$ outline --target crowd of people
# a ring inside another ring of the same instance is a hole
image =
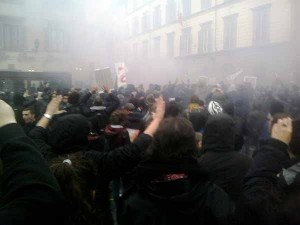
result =
[[[270,88],[252,88],[250,84],[228,85],[223,83],[213,86],[170,83],[164,86],[150,85],[148,90],[144,90],[143,84],[136,87],[131,84],[113,91],[106,87],[100,92],[97,86],[87,89],[54,90],[47,88],[38,92],[26,91],[1,96],[0,105],[0,154],[2,166],[0,222],[6,225],[24,224],[103,225],[155,225],[199,224],[212,225],[251,225],[255,224],[268,225],[300,224],[300,200],[300,174],[300,90],[297,86],[287,87],[280,85]]]

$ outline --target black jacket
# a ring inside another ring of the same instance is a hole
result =
[[[234,211],[234,205],[229,196],[219,187],[209,182],[207,173],[200,167],[195,159],[190,159],[182,163],[167,163],[150,161],[146,161],[139,164],[136,171],[136,187],[124,195],[122,199],[122,209],[119,218],[119,224],[124,225],[154,225],[162,225],[201,224],[205,225],[210,224],[229,224],[230,219]]]
[[[297,176],[293,185],[281,185],[283,184],[282,180],[283,168],[291,162],[287,152],[288,146],[282,142],[274,139],[270,139],[267,144],[262,147],[254,156],[254,161],[245,180],[243,190],[243,194],[238,202],[237,207],[236,217],[238,221],[237,224],[246,225],[250,224],[265,225],[289,225],[300,224],[299,210],[300,206],[299,200],[300,196],[299,189],[300,183],[299,176]]]
[[[122,176],[126,172],[130,171],[132,169],[138,164],[142,157],[144,152],[152,142],[152,138],[148,135],[142,133],[131,145],[124,146],[109,152],[102,152],[88,149],[87,146],[74,146],[77,151],[81,151],[82,155],[86,158],[94,162],[98,170],[96,185],[95,208],[100,211],[102,216],[103,224],[108,225],[114,224],[113,223],[110,206],[110,194],[108,185],[110,181],[114,178]],[[58,156],[51,148],[47,143],[48,137],[46,129],[40,127],[36,127],[29,135],[35,140],[44,156],[48,159]]]
[[[231,117],[225,114],[221,114],[219,115],[215,115],[210,118],[207,123],[203,135],[203,150],[204,152],[201,158],[202,165],[208,168],[211,174],[211,181],[218,185],[222,188],[230,195],[233,200],[237,200],[241,191],[242,187],[242,182],[251,164],[252,159],[242,154],[235,151],[234,148],[235,140],[234,142],[235,133],[235,129],[234,122]]]
[[[32,129],[36,126],[36,122],[34,121],[35,122],[25,124],[23,127],[25,134],[28,135]]]
[[[1,157],[3,169],[3,173],[1,176],[1,191],[2,197],[0,207],[0,224],[11,225],[23,224],[33,225],[48,224],[46,225],[64,224],[65,219],[63,215],[66,214],[67,210],[65,202],[55,178],[50,171],[45,161],[37,149],[36,145],[24,133],[22,128],[16,124],[10,124],[0,128]]]

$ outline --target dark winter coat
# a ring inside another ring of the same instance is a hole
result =
[[[234,210],[234,205],[229,196],[219,187],[209,182],[208,175],[197,162],[195,159],[189,159],[181,163],[167,163],[151,161],[146,161],[139,164],[136,171],[136,187],[132,190],[124,194],[122,208],[119,218],[120,225],[150,225],[154,224],[159,225],[180,225],[185,224],[194,225],[207,225],[230,224],[229,222]]]
[[[45,161],[32,140],[26,136],[22,128],[16,124],[10,124],[0,128],[1,159],[2,163],[1,186],[1,195],[2,193],[0,208],[0,224],[11,225],[17,225],[21,224],[28,225],[38,225],[42,224],[49,225],[64,224],[66,214],[68,210],[63,196],[60,192],[56,179],[50,171]]]
[[[243,189],[243,193],[237,204],[236,218],[239,225],[250,225],[254,224],[261,225],[291,225],[300,224],[300,218],[299,214],[300,204],[300,169],[299,158],[291,160],[287,151],[288,147],[285,143],[275,139],[269,139],[267,143],[261,147],[259,151],[255,152],[253,163],[245,179]]]

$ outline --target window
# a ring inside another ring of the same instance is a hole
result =
[[[174,56],[174,52],[175,36],[175,32],[171,32],[173,33],[168,33],[167,36],[167,55],[168,57],[172,57]]]
[[[142,23],[142,31],[145,32],[149,30],[150,30],[150,17],[149,12],[145,12],[144,14],[143,12]]]
[[[134,35],[138,34],[139,30],[139,18],[137,17],[135,17],[132,22],[132,34]]]
[[[180,55],[183,56],[191,54],[192,40],[191,28],[184,28],[186,29],[182,30],[182,35],[180,39]]]
[[[145,58],[148,58],[149,54],[149,41],[146,40],[142,42],[142,54],[144,55],[141,55]]]
[[[236,48],[237,40],[237,15],[233,15],[224,18],[224,49],[231,49]]]
[[[48,28],[48,29],[46,32],[46,40],[45,47],[46,45],[46,50],[51,51],[61,51],[66,50],[66,42],[65,37],[66,39],[65,32],[63,29],[55,28]]]
[[[182,0],[182,9],[183,17],[187,17],[187,16],[191,15],[191,0]]]
[[[161,10],[160,6],[156,6],[158,7],[155,7],[153,15],[153,28],[157,28],[161,26]]]
[[[24,40],[25,34],[24,30],[22,26],[16,23],[3,22],[2,24],[0,21],[0,48],[2,48],[6,50],[19,50],[24,48],[24,44],[25,44]]]
[[[211,0],[201,0],[201,9],[204,10],[210,8],[211,8]]]
[[[19,48],[19,27],[16,25],[12,25],[4,24],[3,27],[4,45],[4,49],[11,50],[15,50]]]
[[[269,43],[270,35],[270,5],[266,6],[265,6],[257,8],[253,10],[254,22],[253,41],[253,45],[261,45]]]
[[[160,44],[161,38],[159,37],[157,37],[153,39],[153,52],[155,56],[160,56]]]
[[[134,43],[136,44],[133,44],[133,52],[132,50],[133,54],[133,58],[136,59],[138,58],[138,43]]]
[[[198,52],[201,53],[207,53],[212,51],[212,24],[213,23],[209,22],[202,25],[201,24],[201,28],[198,34]]]
[[[166,12],[166,23],[170,23],[176,21],[177,15],[176,3],[175,0],[169,0],[167,1]]]

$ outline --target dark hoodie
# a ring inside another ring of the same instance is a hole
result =
[[[237,200],[239,196],[241,191],[241,187],[243,179],[247,172],[251,164],[252,159],[242,154],[235,151],[234,149],[235,139],[234,141],[235,133],[235,126],[234,122],[232,118],[226,114],[218,114],[210,117],[206,125],[203,135],[203,156],[201,157],[201,161],[202,165],[207,167],[211,174],[211,181],[215,183],[225,190],[229,194],[233,200]]]
[[[150,224],[165,225],[200,224],[204,225],[213,224],[229,224],[230,219],[234,211],[234,205],[230,198],[222,189],[208,181],[208,173],[200,167],[195,159],[189,159],[184,162],[179,163],[175,163],[156,162],[151,160],[140,163],[137,169],[136,174],[137,185],[134,193],[130,195],[127,193],[123,195],[123,209],[119,218],[120,225],[146,225]]]

